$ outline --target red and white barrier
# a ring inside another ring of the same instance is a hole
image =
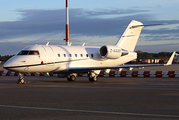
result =
[[[103,71],[102,70],[98,76],[99,77],[179,77],[179,71],[111,71],[108,73],[107,73]],[[50,73],[48,75],[45,73],[38,73],[40,74],[32,73],[25,73],[24,76],[53,76],[57,77],[60,76],[64,76],[60,74],[56,74]],[[5,71],[0,71],[0,76],[18,76],[18,73],[17,72]],[[79,77],[87,77],[88,75],[89,74],[84,74],[80,73],[76,75]]]

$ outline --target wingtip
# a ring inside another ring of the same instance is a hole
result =
[[[175,54],[177,52],[175,51],[174,51],[167,63],[167,64],[164,65],[171,65]]]

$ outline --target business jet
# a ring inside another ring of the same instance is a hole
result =
[[[145,25],[138,21],[132,20],[121,37],[115,45],[91,46],[87,46],[81,45],[83,46],[57,45],[49,45],[49,42],[45,45],[33,45],[26,47],[6,62],[3,66],[5,69],[16,72],[19,72],[19,78],[18,83],[25,83],[24,78],[24,73],[51,73],[49,72],[63,74],[67,77],[67,81],[75,81],[76,77],[76,73],[88,73],[89,77],[89,81],[93,81],[96,82],[98,77],[97,77],[101,70],[108,71],[111,69],[120,70],[124,68],[130,69],[135,67],[140,68],[142,67],[157,66],[171,65],[175,53],[174,51],[172,55],[167,63],[168,64],[150,64],[142,65],[144,64],[134,65],[124,65],[124,64],[137,58],[137,54],[134,50],[139,37],[140,33],[142,29]]]
[[[88,73],[89,77],[89,81],[97,82],[97,77],[102,69],[108,73],[111,69],[121,70],[122,68],[126,68],[130,70],[134,67],[142,68],[142,67],[166,65],[171,65],[175,52],[172,55],[170,59],[167,64],[133,65],[127,65],[129,66],[123,65],[126,63],[137,58],[137,54],[134,50],[138,40],[141,31],[144,26],[152,26],[150,25],[144,25],[138,21],[132,20],[121,37],[115,45],[93,46],[72,46],[69,43],[69,19],[68,0],[66,0],[66,46],[56,45],[49,45],[49,42],[45,45],[33,45],[26,47],[23,49],[13,57],[6,62],[3,66],[5,69],[16,72],[19,72],[19,76],[18,83],[25,83],[24,78],[24,73],[45,73],[49,74],[50,72],[64,74],[67,78],[68,81],[76,81],[76,73]],[[161,25],[159,24],[153,24],[156,25]]]

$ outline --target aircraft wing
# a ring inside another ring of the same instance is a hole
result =
[[[98,70],[113,69],[117,69],[124,68],[128,69],[133,68],[140,68],[138,69],[146,67],[159,66],[166,66],[171,65],[175,54],[175,50],[166,64],[141,64],[127,65],[117,66],[113,66],[99,67],[78,67],[80,68],[77,67],[73,68],[69,68],[69,71],[74,72],[72,71],[76,72],[79,71],[83,72],[87,72],[91,70]]]

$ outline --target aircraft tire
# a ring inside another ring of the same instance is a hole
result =
[[[97,82],[98,78],[96,77],[92,77],[88,79],[90,80],[88,81],[93,82]]]
[[[15,83],[22,84],[26,84],[26,80],[25,82],[24,79],[20,79]]]
[[[76,76],[74,75],[72,75],[66,79],[69,81],[75,81],[76,80]]]

